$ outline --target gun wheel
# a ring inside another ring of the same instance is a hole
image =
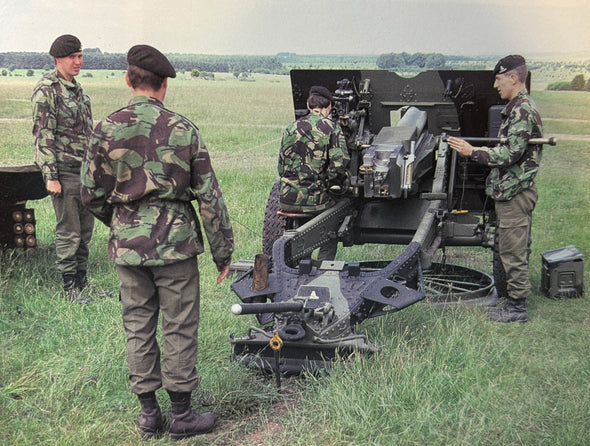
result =
[[[431,304],[440,305],[458,304],[458,303],[474,305],[493,305],[497,300],[497,294],[494,285],[494,281],[493,277],[481,271],[457,265],[433,263],[432,269],[423,272],[424,290],[426,296],[425,301]]]

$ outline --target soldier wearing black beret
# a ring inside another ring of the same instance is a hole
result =
[[[49,53],[55,58],[62,58],[78,52],[82,52],[82,46],[80,40],[76,37],[72,35],[67,34],[59,37],[52,43]]]
[[[518,55],[509,55],[499,60],[495,67],[493,72],[494,76],[500,74],[504,74],[515,69],[519,67],[526,66],[525,60],[522,56]]]
[[[162,77],[171,78],[175,78],[176,74],[175,70],[167,58],[157,49],[148,45],[135,45],[128,51],[127,60],[128,64],[136,66]]]
[[[332,94],[326,86],[317,85],[310,88],[307,100],[308,114],[299,118],[284,130],[279,154],[278,171],[280,178],[280,194],[279,201],[281,209],[286,212],[308,214],[308,219],[300,219],[300,223],[313,217],[336,204],[338,198],[332,194],[331,188],[341,187],[346,177],[348,163],[350,159],[344,135],[341,126],[331,119],[333,100]],[[337,253],[338,239],[331,239],[328,243],[320,247],[316,260],[333,260]]]
[[[64,296],[70,300],[80,303],[87,303],[92,292],[99,292],[93,287],[89,287],[86,276],[89,248],[94,222],[93,215],[80,203],[80,168],[87,139],[93,125],[90,100],[84,93],[81,86],[75,79],[83,65],[82,44],[76,36],[66,34],[56,38],[50,47],[49,53],[55,60],[55,71],[44,76],[35,87],[32,98],[33,114],[33,134],[36,146],[35,161],[41,170],[47,190],[51,197],[57,221],[56,232],[56,266],[63,279]]]
[[[542,155],[542,145],[527,144],[530,139],[542,137],[543,133],[541,118],[535,103],[527,91],[526,84],[528,69],[524,58],[519,55],[510,55],[499,60],[494,69],[494,86],[502,99],[509,102],[502,111],[503,120],[497,135],[507,141],[494,147],[473,147],[465,140],[451,136],[448,141],[451,148],[480,164],[488,166],[492,169],[486,181],[486,193],[494,200],[497,219],[496,230],[498,253],[505,275],[506,289],[502,290],[497,286],[501,298],[502,306],[490,308],[488,314],[489,319],[500,322],[525,322],[529,320],[527,299],[531,293],[531,286],[529,278],[529,245],[533,212],[538,196],[535,181]]]
[[[323,86],[313,86],[310,88],[309,95],[311,96],[315,95],[323,97],[327,99],[328,99],[331,103],[333,99],[330,90]]]
[[[148,45],[136,45],[129,50],[127,60],[129,65],[125,78],[133,96],[132,101],[97,124],[88,145],[82,172],[82,201],[98,219],[110,227],[108,254],[115,263],[119,277],[123,324],[127,335],[127,355],[131,392],[137,395],[142,411],[137,423],[144,436],[153,436],[166,430],[173,439],[181,439],[211,431],[217,423],[212,412],[197,413],[191,409],[191,394],[199,385],[199,375],[195,366],[197,361],[200,294],[198,255],[204,251],[202,228],[208,241],[212,256],[219,273],[217,283],[221,282],[228,274],[233,248],[233,232],[228,212],[205,145],[196,126],[186,118],[164,107],[169,78],[177,75],[168,59],[158,50]],[[166,424],[155,393],[161,387],[165,388],[170,398],[170,421]],[[158,318],[162,318],[163,358],[157,341]],[[194,201],[198,202],[200,221],[193,206]]]

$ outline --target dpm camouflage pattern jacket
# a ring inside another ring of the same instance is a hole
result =
[[[495,200],[504,201],[509,200],[523,190],[532,187],[542,158],[542,145],[528,145],[528,140],[532,138],[539,138],[543,136],[543,132],[541,118],[534,102],[525,89],[515,96],[502,111],[503,120],[498,136],[507,138],[506,143],[491,147],[475,147],[472,156],[478,163],[493,167],[486,181],[486,193]]]
[[[330,200],[327,191],[329,182],[337,179],[345,174],[349,158],[344,135],[339,125],[333,121],[315,112],[309,114],[297,120],[285,129],[282,140],[278,164],[278,172],[281,178],[280,201],[285,204],[301,206],[317,206],[325,203]]]
[[[68,82],[60,73],[56,71],[44,76],[37,84],[34,89],[31,101],[33,110],[33,134],[36,146],[35,161],[41,170],[45,181],[58,180],[59,165],[66,166],[70,168],[79,169],[83,156],[85,146],[93,125],[90,101],[88,96],[84,95],[82,88],[75,80]]]
[[[214,261],[219,268],[230,264],[234,245],[233,232],[227,209],[206,148],[199,135],[197,127],[187,119],[164,108],[161,102],[153,98],[139,96],[134,98],[130,105],[108,116],[97,125],[89,142],[82,168],[81,200],[98,219],[110,227],[108,253],[116,264],[138,266],[158,266],[177,262],[201,254],[204,249],[199,222],[191,201],[197,200],[202,222]]]

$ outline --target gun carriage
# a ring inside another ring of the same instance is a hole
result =
[[[242,302],[231,307],[234,314],[255,314],[260,326],[251,327],[247,336],[231,338],[232,356],[276,372],[297,373],[304,369],[322,369],[330,366],[332,360],[355,351],[375,352],[378,348],[354,328],[365,319],[399,311],[424,299],[441,304],[460,302],[491,304],[505,285],[501,263],[494,255],[493,275],[462,266],[434,261],[436,252],[450,246],[470,246],[494,249],[495,217],[493,203],[485,194],[485,180],[489,169],[458,155],[446,143],[446,136],[463,136],[480,145],[495,145],[504,104],[494,88],[492,71],[425,71],[413,78],[404,78],[393,72],[377,70],[295,70],[290,73],[295,117],[307,114],[306,101],[310,86],[322,84],[334,92],[333,118],[339,122],[345,134],[351,159],[345,184],[333,185],[339,192],[337,204],[316,217],[306,220],[280,211],[278,181],[272,188],[267,204],[263,232],[263,254],[258,255],[253,266],[234,281],[232,289]],[[348,261],[316,261],[311,259],[312,252],[335,237],[345,247],[368,244],[402,245],[406,248],[392,260]],[[555,143],[552,139],[534,143]],[[393,123],[397,112],[402,118]]]

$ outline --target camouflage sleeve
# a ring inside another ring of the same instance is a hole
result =
[[[41,88],[35,90],[32,98],[33,116],[33,128],[32,133],[35,139],[35,162],[41,170],[45,182],[52,180],[58,180],[56,153],[55,144],[55,132],[57,125],[55,102],[51,88]]]
[[[531,139],[534,126],[534,115],[527,107],[514,107],[508,117],[508,123],[505,136],[507,140],[505,144],[499,144],[494,147],[478,147],[474,148],[472,156],[476,162],[493,167],[506,167],[515,164],[523,155],[527,151],[528,140]]]
[[[101,153],[101,144],[102,138],[98,137],[101,133],[101,129],[102,123],[99,123],[89,139],[88,142],[81,168],[81,201],[97,219],[107,226],[110,226],[113,212],[113,206],[107,202],[107,189],[112,190],[116,180],[111,167],[105,160]],[[95,178],[100,178],[101,186],[97,185]]]
[[[330,137],[329,159],[330,161],[327,174],[328,176],[328,182],[342,177],[345,173],[350,160],[344,135],[339,125],[336,126]]]
[[[196,143],[198,148],[192,159],[192,169],[191,188],[196,197],[203,226],[211,251],[214,262],[219,267],[224,267],[230,264],[234,246],[233,229],[230,221],[229,214],[222,195],[221,190],[212,167],[208,151],[205,146],[199,138]]]
[[[279,154],[277,168],[279,176],[282,177],[284,176],[287,170],[287,164],[290,164],[291,160],[291,153],[284,153],[292,146],[294,139],[292,133],[289,131],[290,127],[287,127],[283,132]]]

